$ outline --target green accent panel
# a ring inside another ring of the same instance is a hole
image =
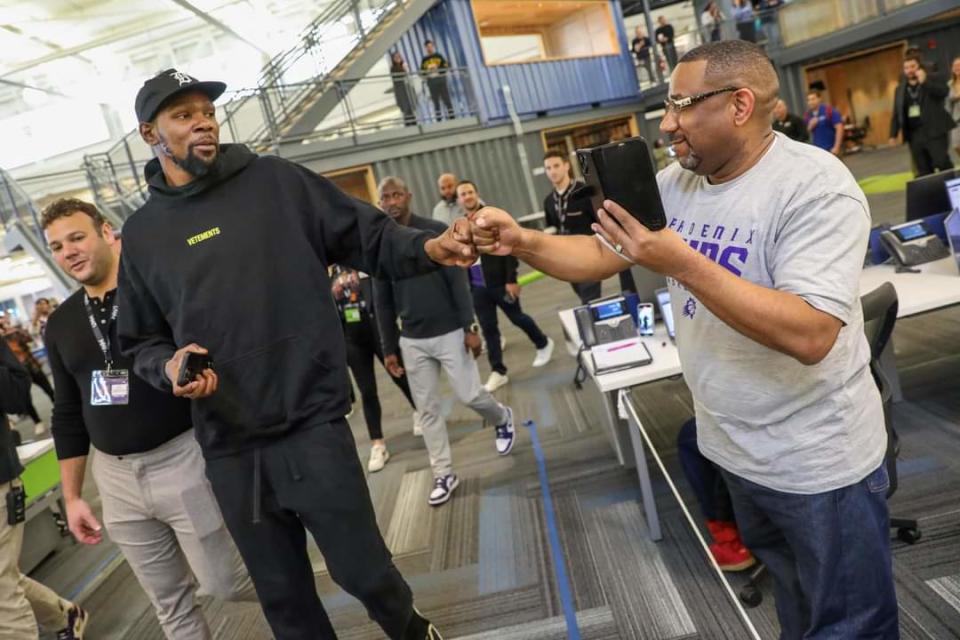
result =
[[[906,183],[914,179],[912,172],[904,172],[895,174],[880,174],[871,176],[861,179],[858,183],[866,195],[874,195],[893,192],[904,191],[906,187]]]
[[[518,277],[518,283],[522,286],[535,282],[546,277],[542,272],[536,271],[532,271],[530,272]]]
[[[60,471],[55,449],[52,449],[44,454],[27,464],[21,477],[27,496],[26,504],[30,504],[60,483]]]

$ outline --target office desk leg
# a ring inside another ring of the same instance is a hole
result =
[[[892,401],[896,403],[904,400],[898,371],[896,366],[894,348],[894,340],[892,335],[878,358],[880,367],[891,387]]]
[[[654,498],[649,470],[646,460],[644,442],[640,432],[643,427],[639,424],[633,424],[633,419],[628,419],[628,428],[634,454],[638,479],[640,484],[642,504],[650,534],[651,540],[656,541],[662,540],[662,536],[656,504]]]
[[[607,429],[619,464],[628,469],[633,468],[635,462],[631,453],[632,447],[630,437],[627,433],[629,429],[626,422],[620,418],[617,406],[617,392],[601,392],[606,418]]]

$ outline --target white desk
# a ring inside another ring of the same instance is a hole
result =
[[[655,541],[662,538],[649,472],[646,462],[644,442],[639,430],[643,430],[643,425],[637,419],[635,428],[631,428],[632,422],[622,419],[618,407],[618,394],[620,390],[654,382],[682,374],[677,348],[669,338],[662,323],[657,323],[654,336],[641,338],[653,358],[650,364],[609,373],[595,374],[593,360],[588,351],[580,353],[580,363],[602,396],[606,417],[605,424],[619,462],[626,467],[636,466],[644,511],[651,537]],[[558,312],[566,338],[578,348],[582,345],[572,309]]]
[[[949,307],[960,303],[960,272],[954,259],[950,256],[946,258],[917,267],[922,273],[897,273],[893,265],[879,265],[867,267],[861,272],[860,291],[861,295],[868,293],[886,282],[891,282],[897,291],[898,299],[898,318],[905,318]],[[879,359],[880,365],[891,385],[894,402],[898,402],[904,399],[894,357],[893,336]]]

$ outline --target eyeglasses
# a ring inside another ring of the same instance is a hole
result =
[[[715,95],[730,92],[737,91],[741,88],[731,86],[724,88],[705,92],[682,98],[676,99],[669,98],[664,101],[664,107],[667,113],[673,112],[678,114],[683,110],[692,106]]]

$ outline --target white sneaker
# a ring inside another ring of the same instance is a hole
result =
[[[423,433],[421,420],[422,414],[418,411],[413,411],[413,433],[415,436],[422,437]]]
[[[532,364],[533,367],[541,367],[547,364],[551,359],[555,344],[553,340],[548,337],[548,343],[542,348],[537,350],[535,358]]]
[[[383,469],[390,456],[389,452],[385,445],[374,445],[371,449],[370,458],[368,464],[368,471],[374,473]]]
[[[429,496],[428,502],[432,506],[438,506],[445,503],[452,497],[452,492],[459,486],[459,479],[456,475],[452,473],[442,477],[435,478],[434,487]]]
[[[484,387],[488,392],[492,393],[507,384],[508,384],[509,380],[508,376],[495,371],[493,371],[484,385]]]
[[[42,420],[34,425],[35,435],[41,435],[47,432],[48,428]]]
[[[509,454],[513,447],[516,438],[516,434],[513,419],[513,412],[510,407],[506,407],[507,418],[504,423],[495,427],[495,445],[499,455],[505,455]]]

